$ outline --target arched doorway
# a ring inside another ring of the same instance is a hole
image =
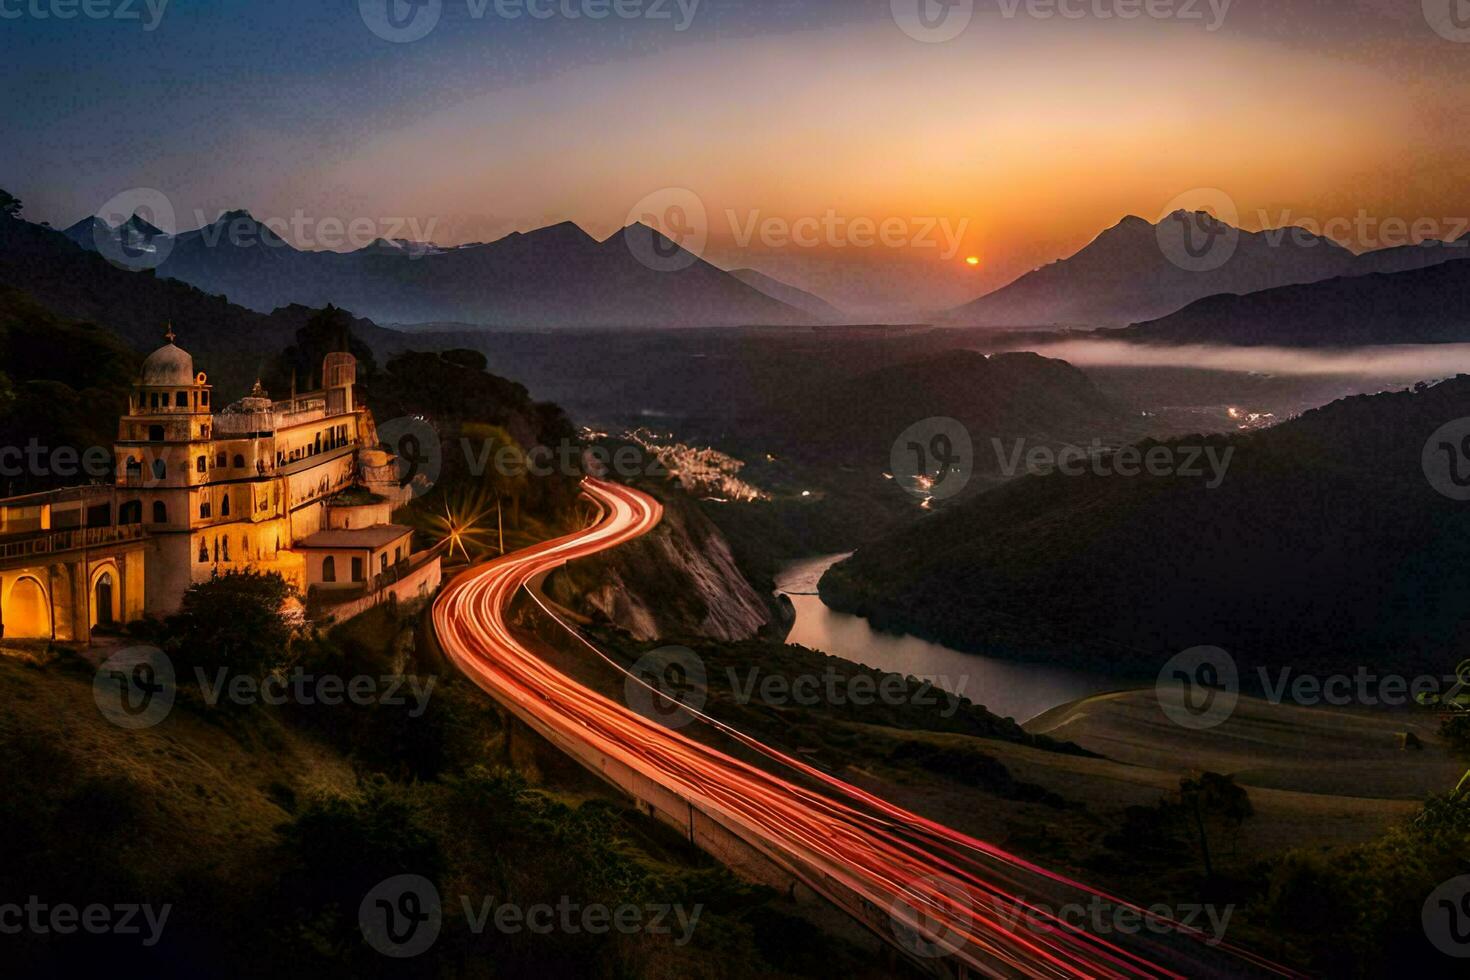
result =
[[[17,639],[49,638],[51,634],[51,619],[44,588],[38,580],[28,575],[17,580],[10,588],[6,596],[0,621],[3,625],[3,633],[6,638]]]
[[[94,584],[93,607],[94,626],[104,628],[115,626],[116,619],[114,602],[116,594],[115,581],[111,571],[103,571],[96,579]]]

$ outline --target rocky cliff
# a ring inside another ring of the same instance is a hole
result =
[[[644,487],[657,495],[666,508],[660,526],[648,534],[613,551],[572,563],[549,579],[546,592],[556,601],[598,621],[609,622],[640,640],[699,637],[722,641],[744,640],[786,625],[775,625],[783,618],[774,598],[766,599],[755,589],[735,561],[728,541],[688,497],[679,491]]]

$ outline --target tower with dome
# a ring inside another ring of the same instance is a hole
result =
[[[397,483],[390,456],[378,448],[373,418],[356,393],[356,359],[346,352],[328,353],[322,365],[320,388],[275,399],[257,382],[245,398],[217,407],[212,386],[169,327],[164,344],[143,360],[113,447],[114,486],[90,485],[0,502],[0,620],[6,635],[67,640],[90,639],[92,632],[146,616],[174,613],[188,587],[216,576],[246,570],[278,573],[310,599],[309,608],[325,618],[343,618],[387,598],[431,593],[439,584],[438,554],[413,554],[410,528],[392,523],[391,512],[411,495]],[[110,562],[99,578],[99,555]]]

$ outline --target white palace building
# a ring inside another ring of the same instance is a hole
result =
[[[145,359],[114,447],[116,482],[0,500],[0,629],[4,638],[90,641],[93,630],[176,611],[186,588],[217,575],[246,570],[278,573],[309,598],[308,612],[319,619],[343,619],[379,602],[431,594],[441,581],[438,552],[412,553],[410,527],[392,524],[390,514],[409,497],[398,481],[393,456],[378,448],[374,418],[355,396],[357,361],[349,353],[330,353],[322,363],[322,389],[273,401],[258,383],[248,397],[215,411],[211,385],[170,333],[167,344]]]

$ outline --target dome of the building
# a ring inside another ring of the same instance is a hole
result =
[[[140,376],[141,384],[151,386],[186,386],[194,384],[196,379],[192,356],[171,342],[149,355],[143,364]]]

